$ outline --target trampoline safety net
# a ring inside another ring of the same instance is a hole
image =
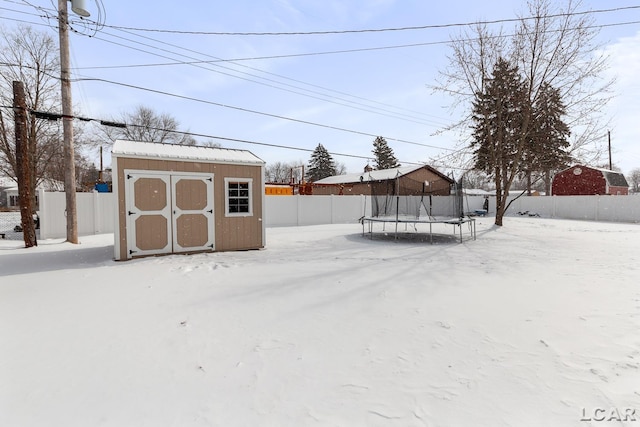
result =
[[[464,217],[462,193],[459,184],[451,184],[444,180],[425,182],[416,181],[405,177],[400,177],[395,180],[372,182],[370,186],[371,190],[371,216],[376,217],[429,218],[438,217]],[[450,197],[438,197],[444,193],[450,193]]]

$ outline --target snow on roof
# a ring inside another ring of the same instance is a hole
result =
[[[46,191],[64,191],[64,183],[62,182],[49,179],[44,179],[37,187],[38,190],[42,189]],[[18,184],[13,178],[9,177],[0,177],[0,187],[5,191],[18,191]]]
[[[17,186],[17,183],[13,178],[5,176],[0,176],[0,188],[15,187]]]
[[[112,157],[130,156],[182,160],[197,160],[213,162],[263,164],[265,162],[247,150],[229,149],[212,147],[196,146],[134,141],[118,140],[114,143],[112,150]]]
[[[354,173],[342,175],[331,176],[314,182],[314,184],[338,184],[353,183],[365,181],[379,181],[393,179],[397,177],[402,176],[426,166],[424,165],[413,166],[408,166],[396,168],[379,170],[373,170],[369,172]]]
[[[488,191],[481,189],[463,189],[463,193],[469,195],[495,195],[495,191],[493,192]]]

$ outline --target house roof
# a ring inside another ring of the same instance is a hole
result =
[[[37,187],[38,190],[42,189],[46,191],[64,191],[64,183],[59,181],[48,179],[44,179]],[[0,189],[3,189],[5,191],[18,191],[18,184],[13,178],[4,176],[0,178]]]
[[[495,191],[492,192],[481,189],[463,189],[463,194],[470,195],[495,195]]]
[[[17,183],[13,178],[5,176],[0,176],[0,188],[2,188],[17,187]]]
[[[194,146],[160,143],[122,140],[116,140],[113,146],[112,151],[112,157],[132,156],[150,158],[158,158],[176,160],[195,160],[211,162],[234,163],[263,165],[264,161],[249,151],[245,150],[219,148],[215,147]]]
[[[630,187],[623,173],[607,169],[577,164],[560,172],[561,173],[573,169],[577,167],[586,168],[598,171],[602,173],[609,186],[624,187]]]
[[[610,186],[625,187],[630,187],[625,177],[622,173],[605,169],[593,168],[601,171]]]
[[[420,169],[427,168],[434,173],[440,176],[447,181],[453,182],[450,178],[431,167],[427,165],[414,165],[395,168],[378,170],[373,170],[368,172],[354,173],[342,175],[331,176],[314,182],[314,184],[338,184],[357,183],[365,181],[382,181],[394,179],[403,176]]]

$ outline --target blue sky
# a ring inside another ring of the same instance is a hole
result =
[[[81,81],[73,84],[74,109],[86,117],[108,120],[141,104],[175,117],[183,130],[206,135],[257,142],[261,144],[220,141],[224,147],[248,149],[270,164],[277,161],[307,163],[311,152],[321,142],[349,172],[359,172],[367,162],[375,135],[385,136],[400,162],[429,162],[460,146],[458,134],[437,132],[458,117],[448,108],[453,100],[429,89],[448,62],[446,41],[461,28],[434,28],[415,30],[334,34],[269,36],[183,34],[179,32],[299,32],[393,28],[510,19],[526,12],[522,1],[467,1],[433,2],[422,0],[269,0],[138,2],[111,0],[100,10],[94,1],[85,0],[92,18],[106,24],[101,28],[74,26],[78,32],[70,34],[73,77],[109,80],[118,84],[96,81]],[[617,78],[616,97],[605,110],[610,120],[614,163],[626,173],[640,165],[639,88],[640,62],[640,24],[603,27],[599,36],[611,56],[609,76]],[[12,18],[32,22],[57,38],[57,31],[45,25],[50,22],[31,14],[39,7],[55,11],[54,1],[3,1],[0,12],[3,26],[13,25]],[[640,20],[640,9],[595,14],[596,24],[613,24]],[[584,1],[579,10],[601,9],[640,6],[640,2],[628,0]],[[175,64],[181,62],[221,60],[246,59],[241,61],[189,64]],[[411,47],[382,49],[378,48],[403,45],[417,45]],[[129,28],[167,30],[175,32],[134,30]],[[356,52],[326,53],[351,50]]]

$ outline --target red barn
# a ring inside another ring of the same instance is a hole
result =
[[[590,167],[582,165],[576,165],[559,172],[553,178],[551,191],[553,195],[628,195],[628,190],[629,186],[626,179],[622,173],[610,170]]]

